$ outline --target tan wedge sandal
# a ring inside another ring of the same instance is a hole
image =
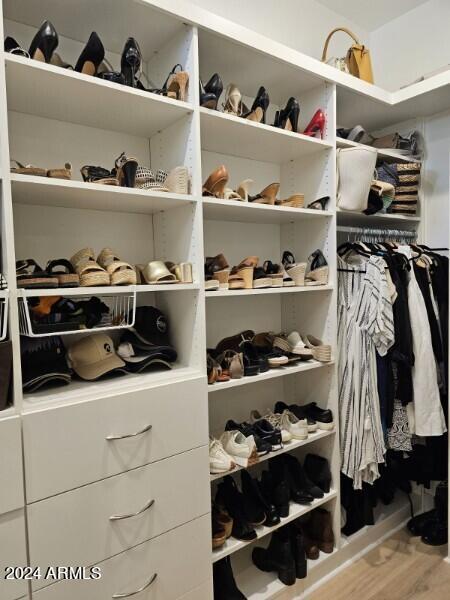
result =
[[[219,254],[214,257],[206,257],[204,269],[205,271],[205,279],[219,281],[219,289],[229,289],[229,284],[230,268],[228,263],[223,254]]]
[[[272,183],[265,187],[260,193],[255,196],[249,196],[248,199],[249,202],[253,202],[258,204],[262,204],[275,205],[276,201],[276,197],[278,193],[280,185],[279,183]]]
[[[253,276],[254,268],[258,265],[259,258],[255,256],[251,256],[246,258],[240,262],[238,266],[233,267],[229,279],[229,285],[230,289],[242,289],[242,287],[245,289],[253,289]],[[240,280],[244,282],[243,286],[239,285],[235,285]]]
[[[223,164],[214,171],[209,176],[203,186],[202,191],[203,196],[211,196],[219,198],[224,198],[224,191],[229,178],[227,169]]]
[[[186,101],[189,82],[189,76],[188,72],[184,71],[181,64],[177,64],[173,69],[166,82],[167,90],[168,94],[174,94],[177,100]],[[175,71],[179,67],[181,71]]]
[[[311,335],[303,335],[302,338],[306,346],[312,351],[314,359],[320,362],[330,362],[332,357],[332,349],[331,345],[325,344],[317,338]]]
[[[109,248],[104,248],[98,256],[97,261],[107,272],[109,274],[111,281],[111,285],[115,286],[124,285],[135,285],[137,281],[136,272],[130,264],[123,261]]]
[[[64,179],[68,180],[72,179],[72,167],[71,163],[67,162],[66,161],[64,168],[49,169],[47,172],[47,177],[53,178]]]
[[[89,248],[84,248],[75,254],[70,260],[80,280],[80,286],[85,287],[89,287],[110,285],[110,276],[105,269],[100,266],[95,259],[95,255],[93,249]]]

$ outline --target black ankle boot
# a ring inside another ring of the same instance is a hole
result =
[[[270,502],[275,506],[278,517],[287,517],[289,514],[290,491],[288,481],[282,476],[275,478],[272,472],[263,471],[261,479],[261,489],[264,497],[270,499]]]
[[[233,574],[230,557],[229,556],[218,561],[213,564],[213,576],[214,600],[246,600],[246,598],[238,588]]]
[[[324,495],[323,491],[311,482],[307,476],[302,466],[296,457],[287,454],[279,457],[283,459],[286,464],[290,476],[291,488],[291,499],[295,502],[301,504],[309,504],[316,498],[322,498]]]
[[[233,518],[232,536],[240,540],[249,541],[256,539],[256,533],[253,527],[248,521],[245,510],[243,494],[238,489],[236,483],[232,477],[228,475],[218,487],[215,502],[218,506],[224,508],[229,515]]]
[[[267,549],[259,547],[254,548],[252,554],[252,560],[256,567],[265,572],[275,571],[278,577],[283,584],[288,585],[294,585],[296,580],[296,567],[292,551],[290,527],[283,527],[272,534],[271,540]]]
[[[328,460],[318,455],[309,454],[305,457],[304,466],[305,472],[308,478],[325,493],[329,493],[331,484],[331,471],[329,465]]]
[[[428,545],[437,546],[446,544],[448,541],[448,483],[446,481],[441,483],[436,487],[435,500],[435,518],[429,522],[424,528],[422,535],[422,541]]]
[[[264,525],[271,527],[278,524],[280,521],[275,505],[271,503],[270,499],[265,497],[258,481],[252,478],[246,470],[241,470],[241,486],[244,497],[245,505],[248,503],[253,509],[253,514],[256,514],[258,518],[257,522],[249,518],[250,523],[255,525],[264,523]],[[261,516],[264,516],[264,520],[260,521]]]
[[[291,536],[291,540],[292,550],[294,558],[296,571],[296,578],[301,579],[306,578],[307,574],[307,562],[305,548],[305,541],[304,536],[300,529],[294,526],[290,526]]]

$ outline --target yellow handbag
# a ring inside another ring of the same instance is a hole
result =
[[[342,71],[347,72],[369,83],[373,83],[373,75],[369,48],[360,43],[354,34],[348,28],[335,28],[328,36],[325,42],[322,57],[322,61],[335,67]],[[335,58],[327,59],[328,47],[332,36],[339,31],[345,32],[353,39],[354,43],[349,49],[345,58]]]

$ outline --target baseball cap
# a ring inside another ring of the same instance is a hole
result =
[[[135,322],[132,330],[139,339],[146,344],[158,346],[170,346],[169,329],[169,323],[164,313],[155,307],[149,306],[136,307]]]
[[[125,367],[125,363],[115,352],[113,341],[110,337],[102,333],[98,333],[83,338],[74,343],[68,351],[68,357],[71,365],[76,374],[86,380],[94,380],[108,373]]]
[[[168,361],[167,354],[157,348],[152,348],[150,345],[150,351],[145,351],[135,347],[131,342],[122,341],[118,347],[117,354],[124,360],[126,370],[131,372],[138,373],[151,368],[157,368],[172,369],[171,365]]]
[[[66,361],[66,351],[62,340],[59,336],[55,336],[42,338],[35,338],[24,336],[21,339],[21,350],[22,376],[23,388],[25,392],[32,392],[42,387],[52,385],[65,385],[71,382],[71,373]]]
[[[175,362],[177,358],[177,352],[172,346],[160,345],[155,345],[143,342],[132,330],[125,330],[120,341],[122,342],[131,344],[135,354],[142,354],[155,356],[160,355],[169,362]]]

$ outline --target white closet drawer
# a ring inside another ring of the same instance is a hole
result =
[[[22,509],[0,516],[0,596],[1,600],[15,600],[27,594],[28,588],[28,583],[26,580],[16,579],[15,580],[5,579],[5,570],[7,566],[16,567],[26,567],[28,563],[26,551],[26,538],[24,510]]]
[[[211,600],[213,597],[213,585],[212,580],[208,580],[198,587],[188,592],[182,596],[179,600]]]
[[[185,382],[170,384],[76,404],[34,412],[24,415],[23,423],[27,501],[32,502],[171,456],[208,443],[207,402],[207,392],[204,378],[199,377]],[[123,436],[132,436],[108,441],[108,436]],[[150,426],[152,428],[138,435],[132,435]]]
[[[20,508],[24,506],[23,480],[22,453],[21,430],[20,416],[13,416],[0,420],[0,514],[5,513]]]
[[[62,581],[33,593],[33,600],[109,600],[113,599],[115,594],[130,593],[138,590],[147,584],[156,572],[157,577],[149,587],[135,596],[136,600],[177,600],[201,585],[210,577],[211,559],[210,517],[207,515],[173,530],[99,564],[102,576],[98,580]],[[194,600],[207,600],[207,597],[199,596]],[[33,586],[43,582],[33,582]]]
[[[43,567],[50,565],[87,566],[100,562],[125,550],[208,513],[210,509],[208,450],[205,446],[57,496],[27,506],[31,564]],[[111,521],[109,517],[133,514],[141,510],[144,512],[135,516]],[[152,499],[154,504],[144,510]]]

